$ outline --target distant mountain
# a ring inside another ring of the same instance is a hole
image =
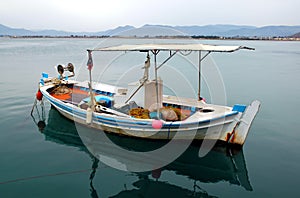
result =
[[[195,26],[177,26],[155,25],[151,25],[147,24],[143,26],[134,30],[131,30],[131,32],[125,32],[122,34],[127,34],[139,36],[185,36],[202,35],[209,36],[214,35],[218,35],[224,32],[244,28],[252,29],[253,28],[257,28],[253,26],[248,26],[226,25],[217,25]]]
[[[32,35],[47,36],[69,36],[73,34],[72,32],[61,31],[55,30],[41,30],[39,31],[32,31]]]
[[[216,35],[220,36],[224,36],[223,34],[229,31],[236,31],[242,29],[250,29],[248,30],[256,29],[256,27],[254,26],[249,26],[231,25],[207,25],[205,26],[175,26],[175,28],[190,35],[197,35],[212,36],[216,36]]]
[[[299,32],[295,34],[290,36],[292,38],[300,38],[300,32]]]
[[[271,26],[257,27],[253,26],[233,25],[217,25],[195,26],[175,26],[153,25],[145,25],[139,28],[131,28],[130,31],[125,31],[117,35],[126,36],[192,36],[196,35],[205,36],[238,37],[236,36],[243,37],[285,37],[300,32],[300,26]]]
[[[89,36],[113,36],[123,32],[131,29],[135,29],[135,27],[131,26],[120,26],[114,29],[106,30],[107,31],[93,32],[72,32],[53,30],[35,30],[37,31],[23,29],[13,28],[6,26],[0,24],[0,35],[5,36],[68,36],[75,35],[82,36],[86,35]]]
[[[5,26],[0,24],[0,35],[4,36],[8,35],[9,36],[69,36],[73,33],[69,32],[53,30],[45,30],[35,31],[18,28],[11,28],[7,26]]]
[[[250,28],[244,28],[222,32],[219,34],[217,35],[220,36],[231,36],[231,37],[235,36],[258,37],[284,37],[289,36],[298,32],[300,32],[300,26],[265,26],[263,27],[258,28],[254,28],[248,29]]]
[[[128,26],[120,26],[114,29],[107,30],[105,31],[93,33],[98,36],[107,36],[105,35],[110,36],[119,35],[123,33],[123,32],[127,32],[137,28],[133,27],[135,26],[131,26],[127,25]]]
[[[43,30],[37,31],[29,30],[18,28],[12,28],[0,24],[0,36],[6,36],[4,35],[15,36],[69,36],[73,35],[82,36],[86,35],[89,36],[135,36],[139,37],[164,36],[213,36],[236,37],[236,36],[243,37],[286,37],[300,32],[300,26],[267,26],[261,27],[238,25],[224,25],[186,26],[178,26],[156,25],[151,25],[147,24],[141,27],[137,28],[129,25],[125,26],[120,26],[114,29],[104,31],[94,32],[72,32],[53,30]]]
[[[27,35],[31,35],[32,33],[33,32],[25,29],[11,28],[0,24],[0,35],[13,35],[18,36]]]

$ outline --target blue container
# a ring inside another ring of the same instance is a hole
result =
[[[235,106],[234,104],[232,111],[235,111],[243,113],[245,110],[247,106],[245,105],[236,104]]]
[[[112,103],[113,99],[109,97],[101,95],[99,95],[95,96],[95,98],[96,102],[105,101],[107,105],[106,107],[110,108],[111,106],[112,108]],[[88,97],[83,100],[84,102],[88,102],[90,101],[90,97]]]
[[[149,113],[149,117],[152,119],[161,119],[162,117],[162,113],[159,113],[159,116],[156,111],[155,112],[151,112]]]

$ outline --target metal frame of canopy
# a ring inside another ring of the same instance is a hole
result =
[[[158,69],[162,67],[166,63],[178,52],[183,51],[199,51],[198,72],[198,99],[200,102],[201,98],[200,94],[201,88],[201,63],[210,53],[215,52],[225,52],[229,53],[234,52],[241,49],[252,50],[256,49],[244,46],[224,46],[218,45],[196,44],[138,44],[136,45],[123,45],[108,47],[89,49],[87,50],[89,58],[88,63],[89,68],[90,82],[91,86],[91,68],[89,65],[92,64],[92,51],[101,51],[105,52],[114,51],[122,51],[126,52],[128,51],[151,52],[154,56],[155,77],[156,87],[156,99],[158,104],[159,99],[158,92],[159,92],[158,87]],[[170,51],[170,56],[158,66],[157,62],[157,56],[160,51]],[[202,57],[201,51],[205,51],[207,53]],[[157,115],[159,115],[159,108],[157,108]],[[92,98],[92,93],[91,96]]]
[[[90,51],[149,51],[153,50],[166,51],[202,51],[221,52],[232,52],[236,51],[240,49],[245,49],[254,50],[254,48],[250,48],[245,46],[229,46],[217,45],[197,44],[138,44],[134,45],[123,45],[107,47],[97,48],[89,50]]]

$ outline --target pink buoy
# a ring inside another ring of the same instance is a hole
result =
[[[161,129],[163,124],[164,123],[160,120],[153,120],[152,123],[152,127],[155,129]]]

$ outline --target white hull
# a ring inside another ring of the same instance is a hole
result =
[[[47,91],[50,86],[41,87],[41,91],[50,103],[63,115],[69,119],[86,126],[101,130],[102,131],[128,136],[147,139],[168,140],[173,138],[177,139],[188,140],[192,139],[199,140],[213,140],[226,142],[232,144],[243,145],[247,136],[251,123],[259,108],[259,101],[252,102],[254,103],[248,107],[244,114],[236,111],[227,112],[220,116],[221,115],[216,116],[212,115],[207,118],[201,120],[195,113],[194,118],[190,118],[190,120],[184,121],[168,122],[164,121],[162,129],[156,129],[152,128],[152,119],[138,119],[130,117],[124,117],[102,113],[93,112],[92,120],[91,124],[87,124],[87,111],[68,103],[63,102],[51,96]],[[247,117],[247,120],[243,120],[240,125],[241,118]],[[249,114],[249,108],[251,108],[251,114]],[[210,106],[216,108],[215,104]]]

